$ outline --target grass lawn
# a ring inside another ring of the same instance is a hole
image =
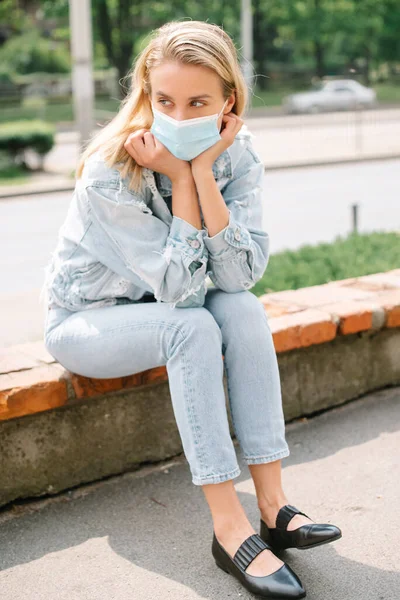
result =
[[[251,290],[257,297],[266,293],[323,284],[332,281],[382,272],[400,267],[400,232],[395,232],[351,233],[346,237],[338,236],[333,243],[321,243],[317,245],[305,245],[294,251],[287,250],[271,255],[263,277]]]
[[[53,103],[46,106],[43,112],[33,109],[21,108],[4,104],[3,107],[0,103],[0,123],[22,119],[34,119],[39,118],[52,123],[73,121],[73,107],[72,103]],[[95,106],[98,111],[105,111],[116,112],[119,105],[119,101],[105,98],[96,98]],[[100,114],[95,117],[99,120]]]
[[[0,186],[13,185],[23,184],[28,182],[30,178],[30,174],[24,169],[20,167],[16,166],[9,166],[0,170]]]
[[[252,100],[252,108],[281,106],[282,100],[284,96],[290,94],[293,90],[263,90],[255,89],[253,93]]]
[[[400,85],[386,84],[378,84],[373,86],[377,93],[378,102],[385,103],[395,103],[400,104]]]

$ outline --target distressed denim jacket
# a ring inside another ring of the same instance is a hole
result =
[[[168,303],[172,309],[203,306],[208,287],[214,286],[230,293],[251,288],[263,275],[269,259],[269,236],[262,228],[262,194],[264,170],[262,162],[252,146],[252,135],[244,125],[237,135],[232,145],[217,158],[212,168],[215,179],[229,211],[229,225],[210,238],[202,216],[202,229],[198,229],[182,218],[172,215],[172,182],[166,175],[143,168],[144,184],[142,192],[129,191],[126,181],[117,169],[107,167],[99,152],[94,153],[86,161],[81,178],[77,180],[67,215],[59,233],[57,246],[46,269],[46,276],[43,289],[49,306],[56,305],[75,311],[138,301],[152,293],[156,301]]]

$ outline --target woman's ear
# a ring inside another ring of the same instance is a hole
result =
[[[233,91],[230,96],[224,111],[224,114],[228,114],[232,109],[236,101],[236,98],[235,91]]]

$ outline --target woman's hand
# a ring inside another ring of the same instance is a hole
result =
[[[236,135],[243,125],[244,121],[234,113],[230,112],[222,117],[222,124],[224,127],[220,133],[222,139],[217,142],[211,147],[200,154],[191,161],[192,172],[195,170],[211,169],[215,161],[220,155],[225,150],[233,143]]]
[[[190,164],[186,161],[177,158],[147,129],[139,129],[129,135],[124,145],[125,149],[134,159],[137,164],[143,167],[149,168],[155,171],[166,175],[173,181],[179,178],[188,171],[190,174]]]

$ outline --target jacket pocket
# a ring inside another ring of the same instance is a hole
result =
[[[52,288],[52,294],[59,305],[70,310],[75,311],[82,310],[88,308],[112,305],[116,303],[116,298],[105,296],[103,292],[114,273],[106,267],[101,262],[96,262],[84,267],[74,268],[69,265],[64,264],[54,277]]]
[[[80,267],[74,270],[71,274],[72,279],[76,281],[78,284],[80,292],[86,297],[92,296],[96,297],[105,284],[109,279],[112,274],[111,271],[100,262],[97,262],[85,267]]]

